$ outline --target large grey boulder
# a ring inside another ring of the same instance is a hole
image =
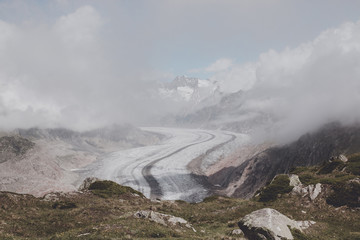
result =
[[[306,228],[305,224],[309,226],[315,222],[308,223],[310,222],[298,222],[293,220],[289,218],[277,211],[273,209],[269,208],[265,208],[253,212],[247,215],[238,222],[239,228],[244,232],[245,236],[251,240],[275,240],[290,239],[294,239],[289,228],[293,228],[302,231],[302,229]]]

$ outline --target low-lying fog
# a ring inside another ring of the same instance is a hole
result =
[[[180,1],[141,1],[134,3],[127,1],[107,1],[100,3],[93,1],[61,1],[31,3],[26,1],[1,1],[0,7],[0,127],[4,130],[35,127],[64,127],[79,130],[87,130],[111,124],[128,122],[137,125],[159,125],[161,120],[170,114],[175,115],[184,109],[185,104],[159,95],[159,84],[170,81],[180,74],[192,75],[211,80],[224,95],[242,90],[244,94],[239,105],[241,112],[263,112],[275,120],[258,135],[281,140],[289,140],[328,122],[337,121],[349,123],[359,120],[360,90],[360,23],[353,9],[358,9],[358,3],[340,5],[335,1],[327,2],[325,10],[318,2],[312,7],[304,3],[290,3],[280,0],[271,6],[261,1]],[[249,15],[248,10],[258,13],[256,17]],[[292,14],[301,10],[304,14]]]

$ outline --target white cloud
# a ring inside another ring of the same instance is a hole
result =
[[[233,64],[233,60],[226,58],[222,58],[220,59],[219,59],[215,62],[206,68],[205,67],[205,71],[210,72],[217,72],[226,70],[230,68]]]
[[[61,17],[56,23],[54,27],[55,31],[58,35],[66,44],[70,45],[74,45],[77,47],[85,45],[94,43],[96,41],[97,33],[102,23],[101,17],[95,9],[91,6],[83,6],[78,9],[73,13]]]
[[[138,52],[134,52],[134,48],[110,41],[102,36],[105,27],[103,18],[93,6],[81,6],[73,12],[60,17],[51,23],[45,24],[32,23],[10,24],[0,20],[0,76],[0,128],[30,127],[34,126],[51,127],[61,126],[79,129],[88,129],[108,124],[122,122],[143,123],[152,117],[165,112],[174,110],[166,103],[162,103],[151,94],[152,81],[172,76],[171,74],[148,70],[141,61],[141,52],[136,45]],[[134,66],[131,57],[137,60],[138,65]],[[122,51],[123,55],[119,55],[118,48]],[[156,112],[153,106],[157,106]]]
[[[219,82],[220,90],[226,93],[231,93],[236,92],[240,90],[244,90],[245,91],[251,89],[256,80],[256,64],[250,63],[239,65],[234,66],[229,69],[219,72],[209,79]]]
[[[355,23],[349,22],[344,24],[337,28],[326,30],[311,42],[305,43],[295,48],[287,48],[282,51],[271,50],[260,55],[259,60],[253,64],[235,65],[228,70],[215,75],[214,79],[222,80],[226,90],[247,90],[245,103],[241,107],[249,112],[260,111],[272,115],[277,121],[275,131],[277,136],[289,138],[293,137],[320,126],[325,123],[332,121],[350,122],[360,120],[360,112],[356,109],[360,108],[360,21]]]
[[[115,1],[85,1],[94,6],[80,6],[84,1],[60,1],[56,4],[36,5],[23,0],[0,3],[0,92],[0,122],[2,126],[22,127],[36,125],[59,125],[86,128],[115,121],[146,121],[154,112],[163,113],[173,106],[164,107],[160,101],[149,98],[146,94],[147,88],[151,88],[151,82],[144,79],[173,77],[153,70],[164,62],[170,63],[176,59],[175,64],[184,66],[194,62],[201,66],[201,62],[224,55],[231,57],[242,54],[252,57],[248,52],[260,51],[275,43],[282,42],[273,49],[279,49],[286,43],[292,46],[314,35],[319,29],[348,19],[349,9],[357,9],[358,2],[352,5],[328,3],[329,8],[324,9],[322,3],[312,3],[318,6],[309,8],[308,3],[292,3],[285,1],[270,4],[263,1],[212,1],[204,0],[194,1],[186,0],[164,1]],[[293,129],[322,122],[326,119],[349,119],[358,117],[360,66],[360,36],[359,23],[349,22],[339,27],[325,31],[314,40],[295,47],[286,48],[282,51],[270,50],[260,55],[258,60],[250,63],[238,64],[227,58],[220,59],[206,68],[199,70],[213,75],[212,79],[221,83],[224,92],[247,91],[248,101],[244,106],[249,109],[259,108],[284,120]],[[309,10],[305,15],[291,14],[300,11],[298,7]],[[173,69],[169,63],[164,69]],[[308,22],[313,22],[309,28]]]

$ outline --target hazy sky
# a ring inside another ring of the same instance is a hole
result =
[[[152,80],[170,80],[180,74],[210,78],[224,82],[222,90],[230,92],[241,89],[259,93],[264,92],[271,98],[279,86],[288,85],[286,73],[291,73],[294,85],[309,86],[317,76],[329,77],[323,74],[332,66],[347,63],[340,66],[338,73],[348,73],[356,90],[358,78],[358,54],[357,49],[360,1],[333,1],[247,0],[129,0],[78,1],[62,0],[52,1],[2,0],[0,4],[0,124],[5,128],[38,126],[69,126],[80,129],[118,121],[145,122],[148,116],[161,111],[156,98],[149,100],[144,91],[150,86]],[[330,74],[332,83],[329,92],[340,83],[341,79]],[[324,34],[327,29],[343,32],[339,35]],[[338,58],[341,62],[330,62],[326,54]],[[345,55],[341,52],[345,49],[357,50]],[[299,80],[300,76],[306,76],[306,80]],[[319,80],[315,84],[328,84]],[[354,24],[347,31],[347,24]],[[343,41],[347,36],[351,41]]]
[[[102,1],[60,0],[55,1],[33,0],[15,0],[7,1],[1,0],[0,5],[0,19],[7,22],[25,27],[36,27],[54,24],[60,17],[74,12],[79,8],[85,5],[92,6],[99,16],[101,23],[101,40],[109,47],[108,51],[116,58],[134,63],[147,64],[149,68],[159,71],[176,75],[189,74],[189,70],[193,69],[204,68],[221,58],[229,58],[240,63],[256,60],[261,53],[270,49],[281,50],[285,47],[295,47],[301,43],[315,38],[321,31],[348,21],[357,21],[359,18],[360,2],[356,0],[337,1],[331,0],[303,1],[281,0],[137,0],[106,0]],[[206,72],[198,76],[210,76]]]

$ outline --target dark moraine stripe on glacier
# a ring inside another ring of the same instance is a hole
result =
[[[210,153],[215,151],[221,148],[227,144],[233,141],[237,138],[237,136],[233,134],[224,134],[232,137],[228,140],[224,142],[209,149],[203,154],[194,159],[189,163],[188,163],[187,167],[190,171],[199,175],[205,175],[202,170],[201,168],[203,161]]]
[[[215,138],[215,135],[209,133],[205,133],[211,136],[207,139],[203,141],[190,144],[183,147],[167,155],[157,159],[147,164],[142,170],[142,174],[145,179],[149,185],[150,187],[150,198],[154,199],[155,198],[161,198],[163,194],[159,183],[156,179],[151,173],[151,170],[155,164],[162,160],[172,156],[192,146],[203,143],[209,141],[210,141]]]

